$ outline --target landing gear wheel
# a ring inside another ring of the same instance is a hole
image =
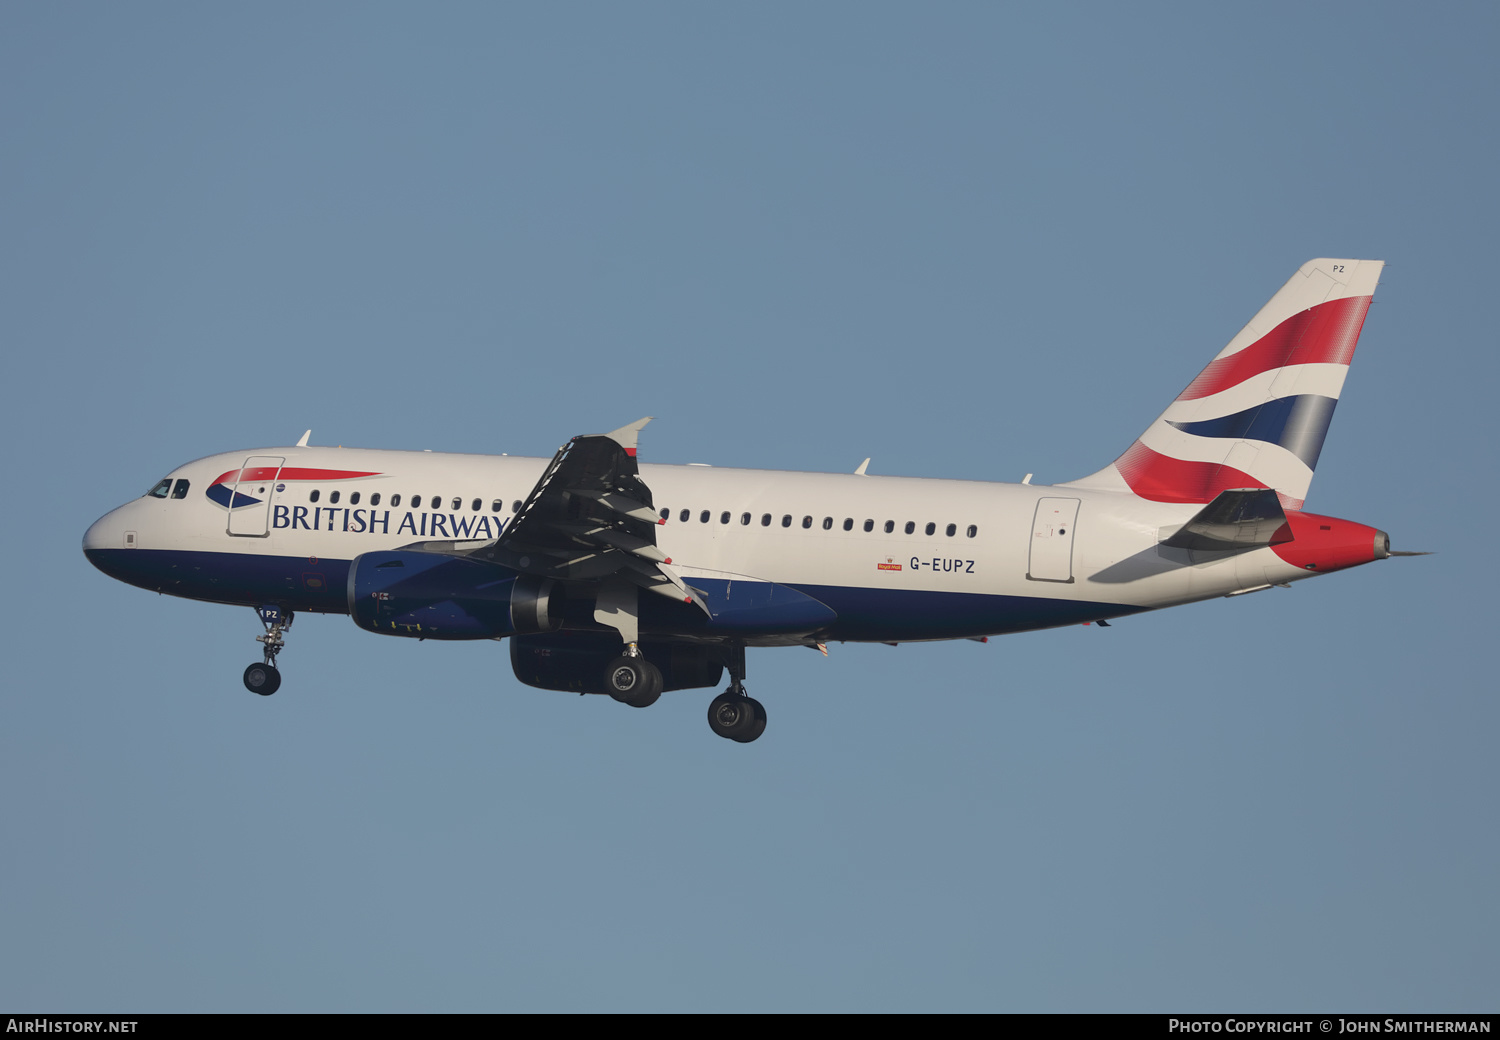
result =
[[[605,670],[604,679],[605,689],[613,699],[633,707],[643,708],[654,704],[662,692],[663,680],[660,670],[640,656],[629,657],[622,656],[611,661]]]
[[[754,719],[747,731],[744,735],[732,738],[739,742],[746,743],[754,741],[764,733],[766,726],[767,718],[765,708],[759,701],[752,698],[746,698],[753,710]]]
[[[273,665],[266,663],[254,663],[246,668],[243,677],[244,684],[251,692],[264,696],[269,696],[275,693],[279,687],[281,680],[279,672]]]
[[[731,692],[726,692],[713,699],[708,710],[708,721],[713,732],[720,736],[742,743],[748,743],[756,739],[765,731],[766,714],[763,706],[756,700]]]

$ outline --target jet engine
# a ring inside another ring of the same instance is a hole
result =
[[[396,550],[365,553],[355,558],[350,567],[347,589],[349,613],[359,627],[376,633],[427,639],[492,639],[514,634],[553,631],[562,624],[554,604],[555,582],[482,561],[433,553]]]

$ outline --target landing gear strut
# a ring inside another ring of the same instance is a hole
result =
[[[767,718],[764,706],[746,693],[743,681],[745,674],[745,649],[743,645],[729,646],[727,663],[731,681],[729,687],[711,702],[708,711],[709,726],[717,735],[742,743],[752,742],[764,733]]]
[[[280,673],[275,664],[276,656],[284,647],[283,633],[290,627],[295,615],[290,611],[283,612],[273,604],[257,607],[257,613],[266,630],[265,634],[255,638],[264,645],[263,663],[254,663],[247,667],[243,676],[244,685],[252,692],[265,697],[276,693],[281,681]]]

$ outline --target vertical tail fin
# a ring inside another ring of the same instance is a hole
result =
[[[1302,506],[1383,265],[1381,261],[1318,259],[1307,262],[1113,464],[1071,485],[1129,491],[1143,498],[1161,502],[1208,503],[1221,491],[1240,488],[1273,488],[1288,509]]]

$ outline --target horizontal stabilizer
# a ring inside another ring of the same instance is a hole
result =
[[[1286,516],[1276,492],[1271,489],[1233,489],[1223,491],[1173,535],[1162,541],[1162,545],[1174,548],[1206,551],[1254,548],[1291,540],[1291,535]]]

